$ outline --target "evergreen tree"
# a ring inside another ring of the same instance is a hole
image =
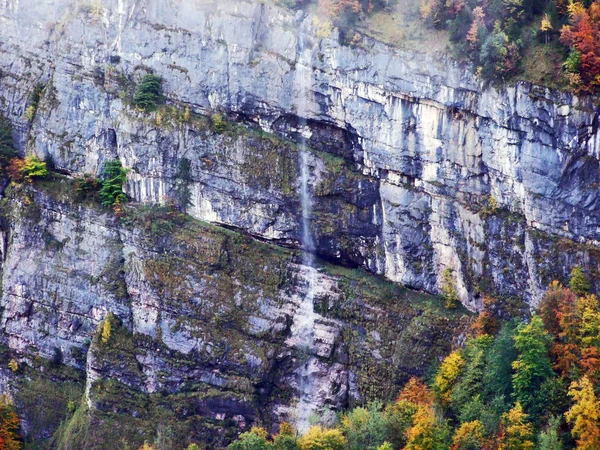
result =
[[[14,143],[12,135],[12,127],[10,123],[4,116],[0,115],[0,166],[3,168],[7,166],[12,158],[14,158],[18,155],[16,148],[14,147]]]
[[[134,103],[137,107],[145,112],[150,112],[154,110],[162,100],[162,78],[152,74],[147,74],[143,78],[136,88],[133,100]]]
[[[123,168],[120,161],[116,160],[106,162],[103,167],[100,176],[102,184],[100,191],[100,198],[103,206],[112,206],[119,203],[124,203],[127,199],[125,194],[123,191],[123,186],[127,178],[127,170]]]
[[[487,358],[488,350],[492,343],[492,337],[484,335],[477,338],[469,340],[466,345],[464,350],[464,354],[466,362],[458,381],[455,386],[452,397],[452,406],[455,411],[460,412],[466,404],[472,401],[476,395],[480,394],[483,390],[483,381]]]
[[[178,170],[175,182],[175,198],[177,206],[181,211],[186,212],[187,208],[192,205],[191,198],[191,193],[189,185],[192,180],[191,173],[191,161],[187,158],[180,158]]]

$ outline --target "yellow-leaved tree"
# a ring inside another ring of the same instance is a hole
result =
[[[565,414],[566,419],[572,426],[571,432],[576,441],[578,450],[596,450],[600,449],[600,402],[595,394],[593,385],[586,375],[578,381],[573,382],[568,393],[573,399],[575,403]]]
[[[462,423],[455,433],[452,442],[451,450],[467,450],[484,447],[485,431],[482,422],[478,420]]]
[[[452,394],[452,389],[465,363],[464,359],[459,351],[454,351],[447,356],[443,361],[435,377],[435,387],[443,403],[447,404],[450,402]]]
[[[341,431],[337,429],[325,429],[319,426],[313,426],[302,436],[298,440],[298,445],[301,450],[343,450],[346,446],[347,442]]]
[[[513,408],[506,413],[503,414],[501,422],[502,429],[499,441],[499,450],[534,450],[534,445],[533,440],[535,435],[532,425],[527,422],[528,416],[524,412],[521,405],[518,401]]]

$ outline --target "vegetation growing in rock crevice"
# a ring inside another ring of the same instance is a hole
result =
[[[99,194],[103,206],[109,207],[112,206],[117,206],[127,201],[127,197],[123,191],[123,187],[127,179],[127,169],[123,168],[121,162],[117,160],[112,161],[107,161],[100,172],[101,186]]]
[[[7,167],[10,161],[18,155],[17,151],[14,145],[12,133],[12,127],[10,121],[6,118],[0,114],[0,167],[3,171]]]
[[[35,178],[42,178],[47,177],[49,173],[46,162],[42,161],[35,155],[30,155],[23,160],[16,158],[12,159],[7,169],[8,174],[13,181],[19,182],[23,181],[30,182]]]
[[[162,78],[153,74],[146,74],[137,86],[133,98],[133,102],[135,106],[146,113],[154,111],[163,100],[162,91],[162,85],[163,81]]]
[[[35,85],[34,89],[29,98],[29,104],[25,111],[24,116],[29,122],[33,122],[33,121],[38,110],[39,106],[41,100],[46,86],[42,82]]]
[[[448,309],[452,309],[456,308],[459,300],[459,298],[454,279],[452,269],[446,267],[442,274],[442,294],[445,301],[445,304]]]
[[[192,197],[190,188],[190,184],[192,180],[191,171],[191,161],[187,158],[184,157],[179,160],[178,171],[176,176],[174,189],[176,206],[183,212],[186,212],[187,208],[193,205],[191,201]]]

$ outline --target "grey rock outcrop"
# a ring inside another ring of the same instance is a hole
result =
[[[23,418],[41,433],[27,432],[30,440],[51,436],[62,419],[68,420],[66,406],[45,423],[36,414],[37,403],[46,401],[56,387],[38,388],[39,398],[32,399],[30,384],[46,376],[63,389],[66,368],[84,373],[85,394],[79,406],[75,431],[62,432],[71,448],[104,449],[115,433],[136,449],[162,427],[171,427],[179,449],[193,441],[218,449],[258,421],[276,432],[278,422],[295,420],[299,395],[325,421],[342,408],[375,398],[392,399],[410,376],[423,374],[432,362],[458,343],[472,321],[463,310],[447,312],[438,300],[400,287],[362,271],[319,263],[312,271],[314,280],[315,321],[312,347],[298,341],[292,330],[308,291],[307,270],[297,252],[262,243],[241,234],[193,220],[169,208],[128,207],[120,218],[92,203],[77,198],[73,183],[62,176],[31,186],[12,187],[3,205],[8,239],[2,275],[2,343],[7,345],[0,354],[3,392],[15,392],[16,403]],[[300,368],[307,362],[311,381],[310,392],[303,393]],[[19,362],[17,375],[7,369],[8,357]],[[40,368],[40,357],[52,362]]]
[[[172,195],[179,158],[192,160],[192,204],[189,212],[200,219],[234,226],[263,237],[290,243],[299,242],[299,208],[293,197],[298,190],[298,168],[293,156],[273,153],[269,160],[247,140],[228,142],[218,135],[202,133],[177,119],[142,115],[126,101],[128,88],[148,69],[163,77],[168,104],[200,114],[219,112],[241,123],[249,123],[292,140],[302,132],[314,149],[344,158],[358,178],[319,194],[317,186],[313,230],[321,256],[361,265],[394,281],[435,293],[443,286],[443,270],[450,269],[461,300],[472,310],[481,308],[483,295],[522,296],[534,306],[552,277],[564,278],[576,262],[597,271],[600,219],[598,192],[600,151],[596,102],[524,83],[498,88],[482,86],[468,70],[442,55],[427,55],[394,49],[363,36],[353,48],[339,44],[335,33],[321,37],[311,18],[300,12],[294,14],[268,3],[239,1],[213,2],[206,1],[112,0],[100,4],[60,0],[42,4],[22,0],[4,2],[0,7],[2,52],[0,56],[2,110],[18,124],[20,147],[52,159],[58,168],[74,173],[97,172],[104,160],[118,158],[132,170],[127,192],[140,202],[161,202]],[[536,265],[557,238],[575,242],[577,249],[562,257],[550,273],[540,274]],[[295,114],[300,100],[296,64],[310,60],[311,80],[305,105],[307,125],[301,128]],[[31,125],[23,117],[33,85],[47,82],[46,92]],[[335,232],[322,224],[342,211],[346,211]],[[518,219],[518,226],[496,220],[497,211]],[[324,167],[316,158],[313,162],[315,186]]]

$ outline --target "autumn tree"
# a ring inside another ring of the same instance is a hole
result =
[[[111,317],[111,313],[108,313],[102,323],[101,332],[101,340],[103,344],[108,344],[109,341],[111,337],[112,330]]]
[[[534,435],[533,426],[527,421],[528,417],[524,412],[521,405],[518,401],[513,408],[502,416],[501,433],[499,443],[498,450],[534,450]]]
[[[298,443],[300,450],[342,450],[346,448],[347,440],[339,429],[327,429],[317,426],[313,426],[303,435],[298,439]]]
[[[462,423],[453,436],[451,450],[478,450],[484,447],[485,431],[483,425],[478,419],[474,421]]]
[[[6,395],[2,395],[0,398],[0,449],[5,450],[19,450],[23,447],[20,441],[18,433],[20,426],[20,421],[13,408],[12,404]]]
[[[574,404],[565,415],[566,419],[572,426],[571,434],[576,438],[578,450],[596,450],[600,448],[600,402],[595,393],[593,385],[586,375],[578,381],[572,383],[569,390],[569,395],[573,398]]]
[[[435,387],[443,403],[448,404],[452,395],[452,388],[461,372],[465,362],[464,359],[459,351],[454,351],[444,359],[438,370],[435,380]]]
[[[487,31],[485,25],[484,18],[485,20],[485,14],[484,10],[482,6],[478,6],[474,8],[472,15],[473,20],[466,37],[467,43],[468,41],[472,49],[479,49]]]
[[[571,79],[573,85],[581,91],[588,92],[597,89],[600,85],[600,0],[595,0],[587,9],[582,2],[576,1],[570,3],[568,7],[569,23],[561,28],[561,41],[573,50],[565,68],[578,76]]]
[[[548,44],[548,40],[550,32],[554,29],[553,28],[552,23],[548,14],[545,14],[541,21],[540,30],[544,35],[545,37],[545,41],[546,45]]]
[[[447,423],[437,416],[432,405],[421,405],[415,414],[413,420],[413,425],[406,431],[407,442],[404,450],[434,450],[443,448],[448,445],[450,437],[450,431]]]

